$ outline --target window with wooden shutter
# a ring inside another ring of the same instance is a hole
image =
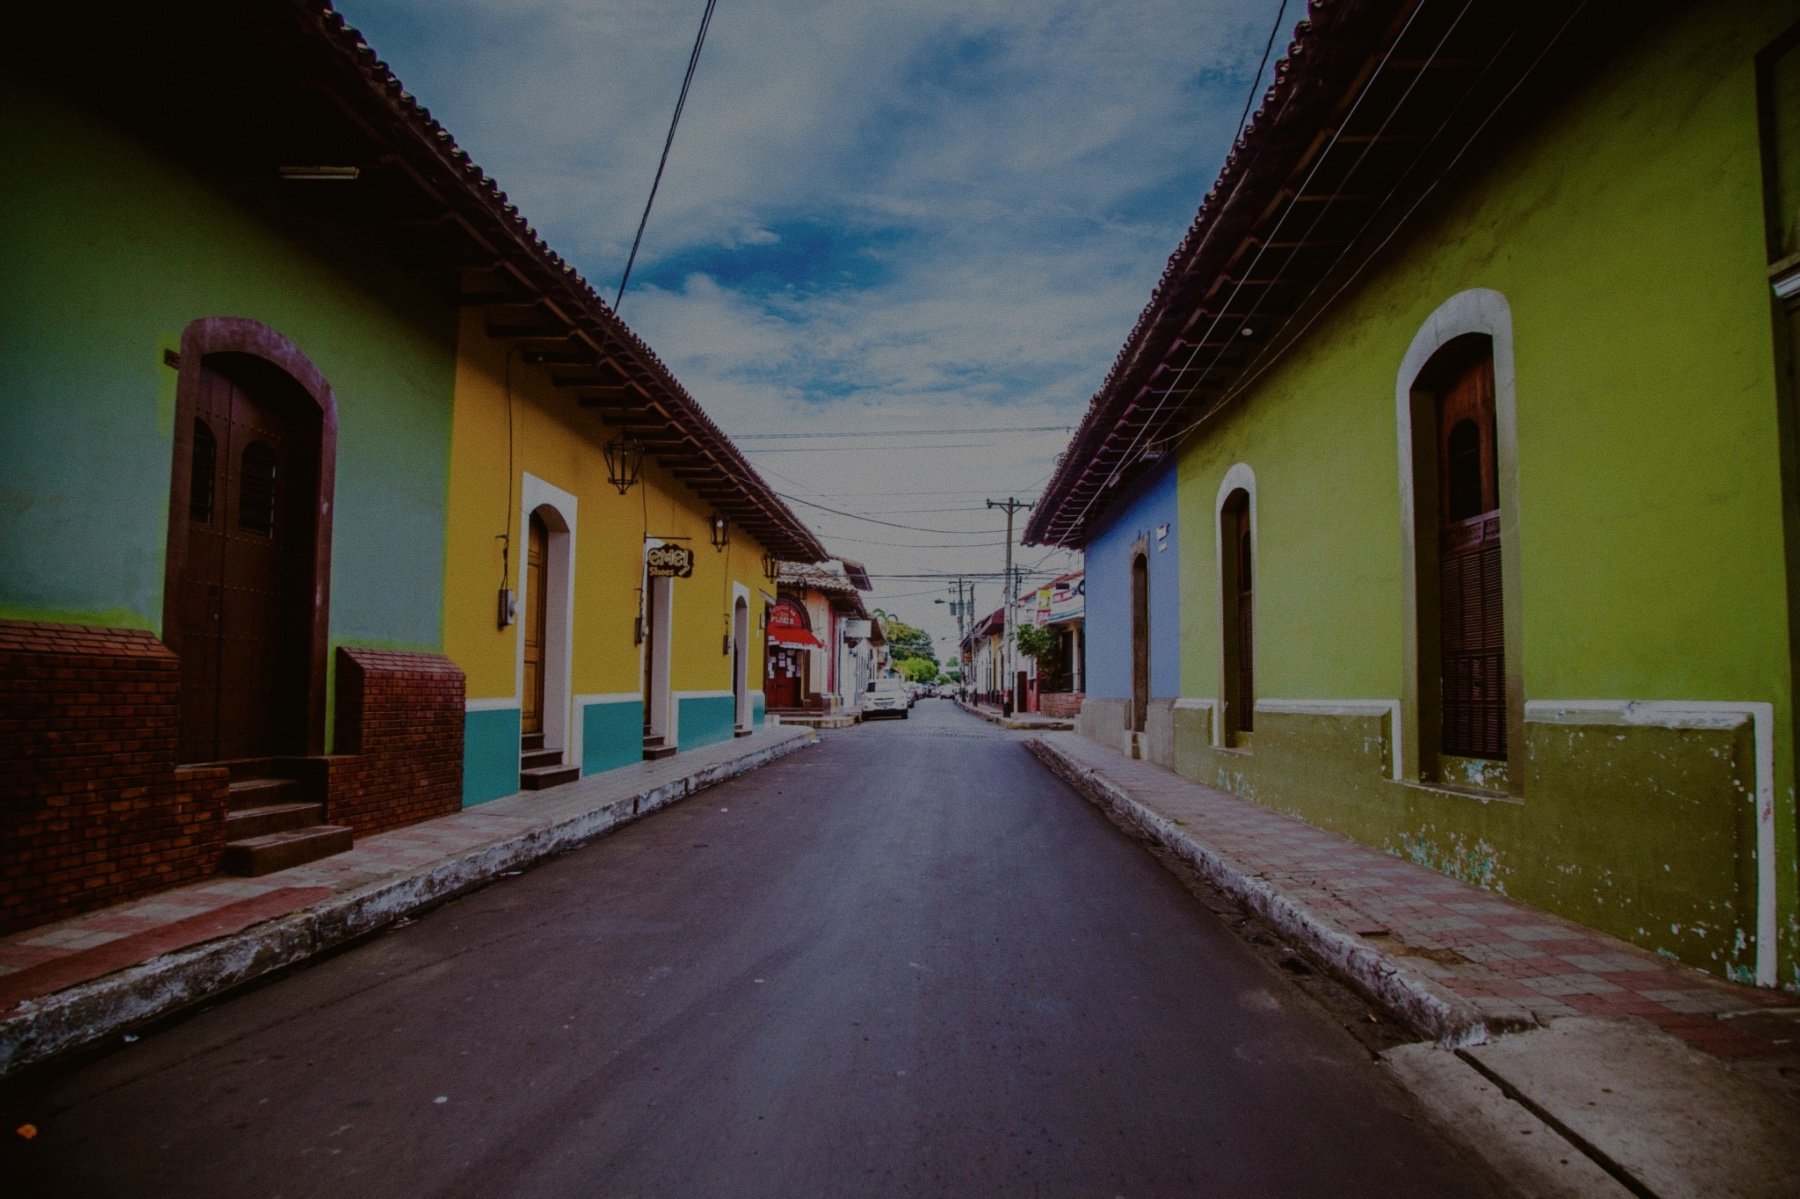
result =
[[[1254,731],[1254,567],[1248,490],[1236,489],[1226,499],[1220,511],[1222,654],[1224,681],[1224,743],[1232,744],[1238,735]]]
[[[214,507],[217,463],[217,440],[210,426],[203,419],[195,418],[194,423],[192,451],[190,461],[190,493],[189,497],[190,519],[196,523],[210,524]]]
[[[277,457],[273,448],[263,441],[253,441],[243,449],[240,462],[238,525],[241,530],[262,536],[273,536],[275,524]]]
[[[1470,355],[1448,378],[1437,401],[1438,483],[1438,534],[1441,728],[1440,749],[1444,754],[1483,759],[1505,759],[1507,744],[1502,570],[1492,357],[1484,342],[1483,352]]]

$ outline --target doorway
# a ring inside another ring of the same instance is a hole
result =
[[[671,685],[673,577],[653,577],[648,579],[646,596],[643,688],[644,698],[644,733],[646,746],[673,748],[670,714],[672,693]]]
[[[323,380],[283,342],[313,386],[306,386],[279,364],[256,353],[230,349],[207,352],[208,344],[246,342],[261,349],[279,338],[251,322],[200,322],[184,336],[182,374],[178,386],[176,457],[172,486],[165,640],[181,661],[179,760],[193,762],[303,755],[322,750],[324,605],[329,541],[329,433],[335,432]],[[263,332],[263,338],[233,337],[246,327]]]
[[[547,525],[538,512],[529,515],[528,527],[525,589],[526,606],[524,627],[523,680],[521,703],[521,733],[526,736],[543,734],[546,610],[546,581],[549,534]]]
[[[731,636],[733,652],[732,671],[732,686],[734,698],[734,730],[741,735],[752,731],[752,717],[748,681],[749,634],[748,605],[745,597],[739,594],[734,601]]]
[[[1130,719],[1130,732],[1144,732],[1150,693],[1150,643],[1148,576],[1147,554],[1141,553],[1134,556],[1131,569],[1131,651],[1132,673],[1132,709]]]

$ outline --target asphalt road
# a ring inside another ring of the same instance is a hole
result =
[[[823,743],[64,1074],[39,1080],[7,1104],[40,1126],[8,1194],[159,1196],[1164,1196],[1440,1196],[1500,1194],[1484,1170],[1456,1155],[1347,1034],[1239,941],[1151,858],[1039,766],[1017,741],[941,701],[922,701],[911,719],[823,734]]]

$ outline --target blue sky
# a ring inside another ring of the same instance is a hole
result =
[[[834,551],[867,562],[880,585],[871,601],[942,634],[953,628],[934,582],[893,577],[933,571],[998,572],[1003,519],[984,499],[1037,494],[1221,165],[1247,95],[1268,85],[1252,78],[1281,0],[889,0],[874,4],[794,0],[720,0],[621,313],[782,494],[920,529],[870,523],[794,504]],[[618,286],[700,20],[704,0],[339,0],[340,10],[544,236],[610,300]],[[1033,548],[1021,560],[1055,570],[1068,560]],[[1275,48],[1279,57],[1302,6],[1294,0]],[[778,431],[848,434],[836,439],[767,438]],[[995,427],[1046,431],[977,435],[954,431]],[[984,609],[1000,602],[997,581],[977,595]]]

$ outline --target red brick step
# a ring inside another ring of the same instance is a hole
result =
[[[319,803],[275,803],[252,807],[235,807],[227,813],[226,836],[229,842],[240,841],[305,827],[320,825],[323,820],[323,808]]]
[[[233,842],[225,846],[224,867],[229,873],[255,877],[286,869],[349,850],[353,842],[351,829],[345,826],[316,825]]]

